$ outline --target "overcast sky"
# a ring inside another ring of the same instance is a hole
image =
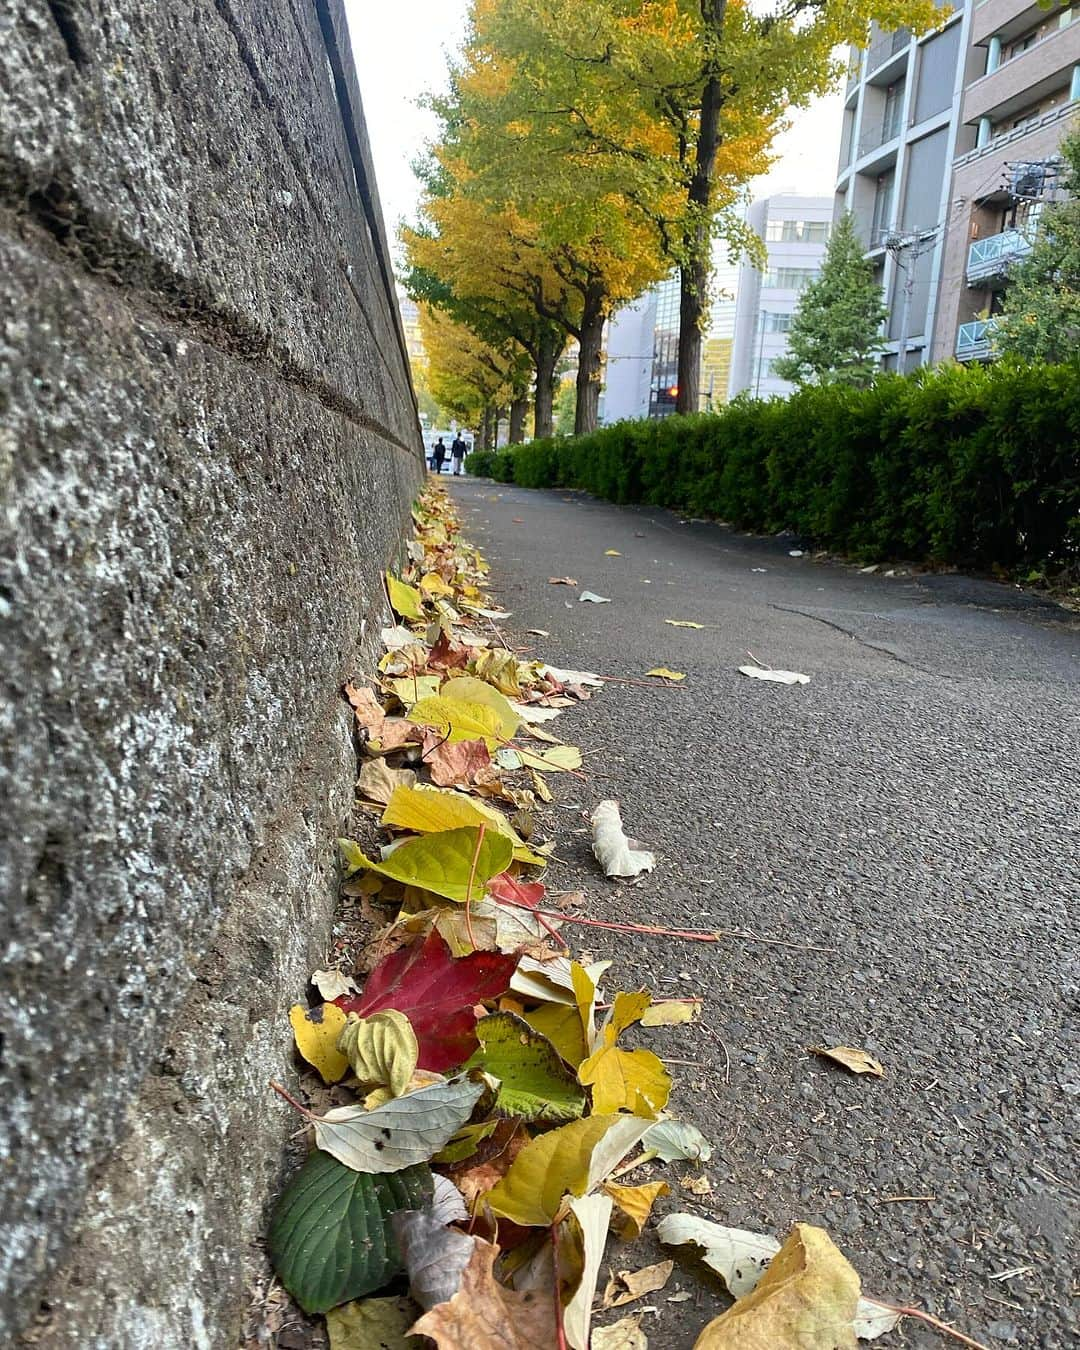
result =
[[[448,52],[457,46],[463,35],[467,0],[345,0],[388,236],[394,240],[399,220],[413,218],[419,188],[409,166],[435,131],[432,116],[415,105],[423,93],[444,87]],[[780,158],[770,173],[751,185],[754,198],[786,190],[809,195],[831,195],[835,180],[840,140],[842,95],[837,94],[796,115],[796,124],[776,141]]]

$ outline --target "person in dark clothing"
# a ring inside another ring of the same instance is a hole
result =
[[[454,476],[460,476],[464,458],[467,452],[467,445],[458,433],[452,443],[450,451],[453,463],[453,472]]]
[[[441,474],[443,464],[447,455],[447,449],[442,438],[440,436],[435,445],[433,452],[433,457],[435,472]]]

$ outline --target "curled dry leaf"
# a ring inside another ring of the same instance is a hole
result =
[[[673,627],[702,630],[706,625],[692,621],[671,619],[669,618],[664,620],[665,623]]]
[[[612,1226],[617,1234],[625,1240],[631,1240],[640,1236],[648,1219],[656,1199],[660,1196],[670,1194],[670,1188],[664,1180],[633,1186],[624,1186],[611,1182],[605,1183],[604,1189],[620,1212],[612,1221]]]
[[[598,604],[611,603],[611,598],[601,596],[589,590],[583,590],[579,597],[579,603],[586,602]]]
[[[695,1350],[774,1350],[782,1345],[803,1346],[810,1350],[857,1350],[854,1322],[861,1289],[858,1275],[824,1230],[807,1224],[797,1224],[751,1293],[745,1294],[727,1311],[707,1325],[696,1343]]]
[[[642,1139],[642,1146],[647,1152],[665,1162],[682,1160],[707,1162],[712,1156],[712,1146],[695,1126],[675,1119],[664,1119],[651,1126]]]
[[[361,768],[357,784],[358,791],[366,798],[385,806],[397,787],[412,787],[416,781],[416,773],[408,769],[395,769],[388,767],[382,757],[365,761]]]
[[[651,1004],[642,1014],[641,1025],[645,1027],[674,1026],[691,1023],[699,1019],[702,1003],[700,997],[686,999],[662,1000]]]
[[[392,1216],[391,1223],[409,1278],[410,1295],[425,1310],[452,1299],[461,1287],[462,1275],[473,1254],[477,1240],[447,1226],[429,1210],[401,1211]]]
[[[565,585],[575,587],[579,584],[576,579],[569,577],[549,577],[549,584],[556,585]]]
[[[493,1267],[499,1248],[480,1239],[474,1239],[474,1251],[462,1274],[461,1286],[453,1298],[430,1309],[411,1329],[413,1334],[427,1336],[434,1340],[439,1350],[475,1350],[498,1346],[500,1350],[535,1350],[556,1345],[557,1341],[553,1298],[534,1289],[518,1293],[501,1285],[495,1277]]]
[[[608,878],[632,878],[655,867],[655,857],[652,852],[640,849],[635,841],[629,840],[624,831],[618,804],[612,800],[604,800],[597,805],[591,816],[594,854]]]
[[[377,737],[383,725],[384,713],[370,688],[356,686],[350,683],[344,686],[344,692],[354,711],[357,723],[368,731],[371,736]]]
[[[810,683],[809,677],[801,673],[783,670],[779,670],[749,665],[739,666],[739,672],[751,678],[788,685],[801,685]]]
[[[624,1305],[664,1287],[671,1275],[675,1263],[671,1259],[634,1271],[622,1271],[612,1275],[606,1287],[601,1306],[605,1309]]]
[[[847,1069],[854,1074],[869,1074],[876,1077],[883,1077],[885,1073],[883,1066],[865,1051],[854,1047],[839,1046],[831,1048],[819,1047],[810,1047],[811,1053],[827,1059]]]
[[[356,984],[352,977],[337,969],[326,969],[313,972],[311,979],[323,1000],[329,1002],[343,995],[356,992]]]
[[[623,1318],[605,1327],[595,1327],[592,1334],[591,1350],[648,1350],[648,1340],[641,1326],[641,1315],[636,1315]]]
[[[593,1194],[569,1200],[567,1223],[575,1228],[576,1244],[583,1256],[581,1275],[576,1289],[563,1314],[564,1332],[570,1350],[589,1350],[592,1309],[602,1263],[612,1208],[611,1197],[601,1194]]]
[[[683,681],[686,677],[685,673],[672,670],[662,666],[651,669],[645,673],[649,676],[661,678],[674,681]]]
[[[385,1010],[366,1017],[350,1014],[338,1042],[338,1048],[346,1057],[362,1087],[386,1086],[393,1097],[401,1096],[408,1087],[416,1069],[419,1054],[417,1038],[406,1014],[396,1010]]]

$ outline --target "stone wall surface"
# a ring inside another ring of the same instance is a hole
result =
[[[0,795],[5,943],[0,980],[0,1343],[90,1347],[216,1347],[236,1344],[255,1273],[266,1205],[280,1178],[282,1140],[294,1124],[266,1083],[291,1072],[285,1013],[326,951],[334,887],[333,838],[351,803],[354,755],[340,687],[385,616],[380,571],[393,559],[422,469],[419,435],[346,30],[338,0],[186,0],[0,0]]]

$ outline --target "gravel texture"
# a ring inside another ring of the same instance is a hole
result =
[[[989,1346],[1060,1347],[1076,1342],[1068,1260],[1076,1229],[1076,1027],[1069,1014],[1075,979],[1078,836],[1078,633],[1075,617],[1007,586],[955,576],[864,574],[853,566],[788,555],[799,541],[750,537],[646,508],[619,508],[570,492],[536,492],[462,479],[452,485],[468,532],[492,563],[492,590],[514,617],[503,627],[551,663],[640,680],[656,664],[688,673],[680,688],[615,683],[556,725],[586,751],[587,782],[559,775],[557,805],[541,818],[561,844],[549,886],[587,891],[586,914],[629,921],[747,930],[828,953],[732,939],[712,946],[578,929],[576,945],[615,958],[620,985],[706,997],[700,1025],[643,1033],[659,1051],[680,1058],[672,1107],[715,1141],[708,1197],[683,1192],[665,1203],[782,1236],[797,1219],[825,1226],[859,1270],[866,1293],[931,1311]],[[656,872],[628,886],[604,882],[590,854],[586,815],[598,799],[620,798],[627,830],[661,855]],[[653,1350],[686,1346],[723,1299],[684,1265],[644,1319]],[[886,1066],[885,1079],[856,1078],[806,1053],[809,1045],[863,1046]],[[809,674],[809,686],[785,687],[740,676],[749,649],[760,662]],[[947,1344],[910,1319],[880,1345]],[[609,606],[578,603],[584,588],[612,598]],[[707,624],[702,631],[670,627],[667,617]],[[666,1303],[678,1287],[695,1292],[691,1302]],[[549,585],[554,574],[576,577],[578,588]],[[519,636],[538,626],[549,638]]]

